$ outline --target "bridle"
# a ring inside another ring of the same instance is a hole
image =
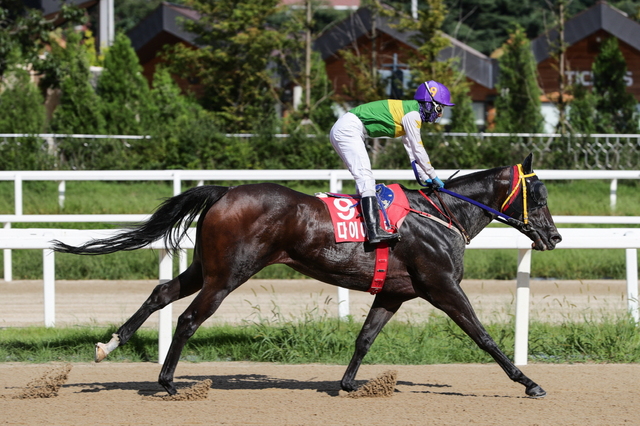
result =
[[[527,174],[523,173],[522,164],[518,164],[512,167],[511,174],[511,191],[502,205],[500,212],[504,213],[508,216],[512,218],[518,214],[523,216],[523,224],[528,225],[528,212],[546,206],[547,194],[546,188],[543,183],[538,180],[531,182],[526,179],[536,176],[534,172]],[[528,205],[528,193],[530,193],[532,203]],[[522,211],[518,208],[522,205]],[[521,199],[522,203],[516,201]]]
[[[522,164],[517,164],[511,168],[511,179],[510,192],[502,206],[500,212],[484,204],[444,188],[435,188],[435,191],[444,193],[472,204],[494,215],[496,220],[512,227],[526,235],[534,242],[541,240],[539,233],[530,225],[528,218],[529,212],[540,208],[546,206],[547,194],[546,188],[542,182],[538,180],[530,182],[531,178],[537,175],[533,172],[526,175],[523,171]],[[429,186],[420,181],[415,163],[412,164],[417,181],[423,186]],[[514,217],[516,213],[523,216],[523,221]],[[528,194],[532,202],[528,204]],[[522,211],[518,210],[520,205],[522,206]],[[518,202],[521,197],[522,203]]]

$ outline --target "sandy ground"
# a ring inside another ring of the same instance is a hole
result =
[[[14,397],[38,395],[48,388],[39,379],[63,368],[63,364],[0,363],[0,424],[50,425],[77,425],[91,423],[118,425],[176,425],[199,424],[228,425],[454,425],[467,424],[490,425],[640,425],[638,383],[640,379],[640,365],[526,365],[521,369],[549,393],[544,399],[526,399],[523,386],[510,381],[496,364],[404,366],[363,365],[358,376],[360,384],[390,370],[397,370],[397,383],[392,397],[350,399],[339,391],[339,381],[346,367],[330,365],[282,365],[267,363],[179,363],[175,378],[181,395],[192,396],[183,401],[164,401],[159,398],[166,394],[156,382],[160,366],[154,363],[104,363],[74,363],[65,380],[58,381],[60,388],[50,398],[18,399]],[[331,315],[337,315],[336,289],[314,281],[251,281],[229,297],[209,323],[296,317],[315,310]],[[81,324],[119,324],[133,313],[148,295],[156,282],[57,281],[56,286],[56,325]],[[626,308],[624,281],[574,282],[533,281],[532,288],[532,317],[550,321],[623,312]],[[0,328],[43,324],[43,302],[42,281],[0,282]],[[464,281],[463,286],[484,321],[498,321],[513,314],[515,281]],[[433,311],[425,302],[412,301],[404,306],[397,319],[426,320]],[[366,314],[372,295],[351,292],[350,298],[351,313],[358,318]],[[175,303],[173,314],[176,318],[189,301]],[[157,327],[157,317],[147,321],[147,327]],[[193,384],[201,387],[199,393],[189,393]]]
[[[523,367],[523,371],[547,389],[548,395],[542,399],[526,399],[523,387],[508,380],[497,365],[454,365],[398,366],[364,365],[359,377],[370,379],[390,369],[398,371],[396,390],[392,397],[351,399],[340,395],[338,382],[344,370],[344,366],[310,365],[284,365],[253,363],[180,363],[176,376],[177,385],[186,386],[209,378],[213,383],[200,401],[163,401],[154,396],[163,394],[155,380],[160,367],[150,363],[122,364],[109,362],[98,364],[74,364],[57,397],[42,399],[11,399],[23,391],[30,380],[46,373],[53,365],[0,364],[0,424],[55,425],[105,424],[112,425],[407,425],[555,425],[640,425],[637,385],[640,378],[640,365],[532,365]]]

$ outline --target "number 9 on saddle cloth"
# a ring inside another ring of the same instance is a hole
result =
[[[359,204],[360,197],[356,195],[329,193],[317,193],[316,196],[325,202],[330,212],[335,232],[336,242],[345,242],[366,241]],[[379,184],[375,187],[385,230],[397,229],[409,211],[409,202],[399,185],[395,184],[389,185]]]

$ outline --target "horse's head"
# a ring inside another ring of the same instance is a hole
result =
[[[532,153],[522,163],[510,169],[511,181],[507,197],[502,206],[501,211],[522,224],[516,227],[533,241],[532,248],[539,251],[552,250],[562,240],[547,206],[547,199],[548,193],[546,187],[533,171],[532,166]]]

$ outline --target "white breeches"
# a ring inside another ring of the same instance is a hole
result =
[[[366,148],[365,142],[366,134],[363,124],[359,118],[352,113],[348,112],[335,122],[330,132],[330,140],[333,146],[355,179],[357,192],[364,197],[376,195],[375,188],[375,180],[372,173],[371,164]]]

